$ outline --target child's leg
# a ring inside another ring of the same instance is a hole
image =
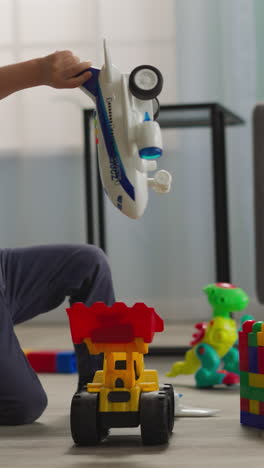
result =
[[[102,301],[109,305],[115,301],[110,269],[105,255],[101,249],[90,245],[56,245],[54,246],[41,246],[2,250],[2,259],[3,281],[5,285],[5,295],[7,299],[14,324],[18,324],[55,308],[63,302],[66,296],[71,296],[70,301],[75,302],[80,299],[88,306],[97,301]]]
[[[13,325],[8,308],[0,287],[0,380],[0,425],[13,425],[33,423],[42,413],[46,407],[47,403],[47,398],[45,393],[37,376],[29,364],[20,347],[13,329]]]
[[[5,292],[14,324],[20,323],[40,314],[47,312],[55,308],[63,302],[66,296],[70,296],[70,302],[82,301],[88,306],[97,301],[103,301],[110,306],[115,300],[110,269],[105,254],[98,247],[87,245],[61,245],[57,246],[46,246],[12,249],[3,251],[3,280],[5,284]],[[78,367],[80,377],[79,386],[91,380],[96,370],[102,368],[102,356],[90,356],[84,344],[75,346],[77,355]],[[64,318],[67,322],[66,312]]]

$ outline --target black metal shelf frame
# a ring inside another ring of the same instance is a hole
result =
[[[226,126],[240,125],[244,123],[243,119],[218,103],[200,103],[196,104],[161,105],[158,121],[162,129],[209,127],[211,134],[211,149],[213,173],[214,209],[215,255],[215,282],[231,282],[229,237],[228,220],[228,199],[225,132]],[[84,138],[85,148],[84,152],[86,213],[87,227],[87,242],[99,246],[106,252],[105,218],[103,192],[99,174],[94,136],[94,126],[93,122],[94,114],[94,109],[84,109]]]

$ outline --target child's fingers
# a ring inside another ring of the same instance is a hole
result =
[[[72,88],[78,87],[82,85],[84,82],[91,78],[92,74],[90,71],[87,71],[82,73],[78,76],[67,80],[67,87]]]
[[[82,73],[84,72],[91,67],[91,62],[87,62],[89,61],[85,62],[75,63],[65,69],[64,75],[66,79],[69,79],[74,78],[78,76]]]

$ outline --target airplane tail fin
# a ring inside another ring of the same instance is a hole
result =
[[[112,64],[110,55],[106,40],[105,38],[104,41],[104,53],[105,67],[105,71],[106,81],[109,83],[111,83],[113,78],[112,69]]]

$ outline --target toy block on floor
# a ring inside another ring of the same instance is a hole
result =
[[[241,424],[253,427],[260,429],[264,429],[264,418],[262,415],[258,415],[241,411],[241,416],[240,420]]]
[[[47,350],[42,351],[42,350],[37,351],[29,350],[25,351],[24,349],[24,353],[33,369],[38,373],[77,373],[76,356],[74,351]]]
[[[243,324],[242,330],[239,333],[240,376],[240,420],[241,424],[254,427],[260,429],[264,429],[264,322],[249,320]]]
[[[76,355],[74,351],[63,351],[58,353],[57,352],[56,361],[56,368],[58,373],[77,373]]]
[[[249,371],[254,373],[258,373],[258,347],[253,346],[249,346],[248,350],[249,356]]]

